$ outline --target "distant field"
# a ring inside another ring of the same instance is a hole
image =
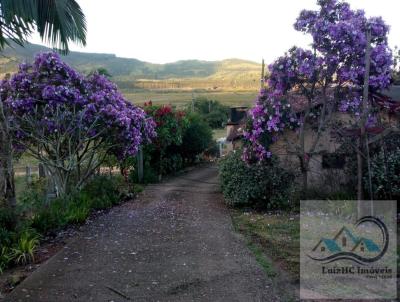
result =
[[[220,138],[226,137],[227,133],[227,132],[226,128],[222,128],[224,129],[214,129],[213,132],[213,137],[216,141],[217,140]]]
[[[201,97],[206,97],[210,99],[219,101],[224,104],[231,106],[243,106],[241,105],[251,106],[254,102],[257,92],[204,92],[200,93],[196,92],[192,94],[193,93],[185,91],[179,92],[160,92],[150,91],[130,92],[126,92],[122,91],[126,98],[134,103],[134,104],[141,105],[145,102],[151,100],[155,104],[170,104],[175,106],[181,108],[191,102],[192,98]]]

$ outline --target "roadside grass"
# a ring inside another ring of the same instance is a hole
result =
[[[287,213],[264,213],[251,210],[237,209],[233,209],[231,213],[233,223],[236,230],[244,235],[247,241],[248,248],[252,251],[260,265],[261,265],[269,277],[276,273],[273,265],[268,259],[272,259],[273,263],[280,267],[290,275],[295,281],[299,281],[300,271],[300,234],[299,215]],[[400,223],[397,227],[397,248],[398,259],[400,259]],[[400,273],[400,260],[397,260],[397,269]]]
[[[298,214],[282,213],[262,213],[254,211],[249,211],[235,208],[232,212],[232,219],[236,230],[244,235],[248,241],[249,248],[254,254],[257,260],[264,269],[268,275],[274,270],[274,266],[266,259],[271,258],[276,265],[288,273],[295,281],[299,280],[300,267],[299,258],[300,237],[299,220]]]
[[[46,182],[39,179],[37,175],[33,175],[32,182],[28,184],[25,176],[17,175],[15,178],[17,203],[16,210],[18,214],[17,225],[14,225],[11,213],[8,208],[0,208],[0,276],[5,269],[14,268],[18,265],[24,265],[35,262],[35,256],[40,243],[40,238],[50,238],[69,225],[74,224],[78,225],[84,223],[91,214],[97,215],[99,211],[106,210],[127,200],[134,198],[135,194],[143,191],[143,186],[138,184],[126,183],[123,177],[119,175],[97,175],[80,191],[61,197],[55,198],[49,201],[46,196]],[[0,279],[0,291],[3,286]]]
[[[268,277],[275,277],[277,273],[273,267],[271,262],[266,258],[263,250],[261,246],[257,244],[250,241],[246,244],[255,257],[257,262],[259,263]]]
[[[400,288],[400,226],[399,221],[398,219],[397,228],[397,261],[397,268],[398,284],[398,288]]]

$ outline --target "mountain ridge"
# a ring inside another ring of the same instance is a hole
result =
[[[118,87],[126,92],[145,91],[193,91],[197,90],[208,91],[254,91],[258,90],[260,83],[261,64],[236,58],[231,58],[218,61],[196,60],[182,60],[163,64],[146,62],[133,58],[124,58],[108,53],[91,53],[72,51],[67,55],[61,55],[64,61],[81,72],[86,74],[100,68],[106,69],[111,75],[113,81],[117,83]],[[32,62],[36,53],[53,50],[38,44],[28,43],[23,47],[15,44],[6,47],[0,54],[0,79],[6,74],[16,72],[20,62]]]
[[[129,77],[133,80],[140,79],[149,79],[154,80],[174,78],[198,78],[209,77],[219,72],[225,73],[230,70],[254,73],[261,71],[260,64],[250,61],[236,58],[232,58],[216,61],[199,60],[195,59],[187,60],[179,60],[175,62],[162,64],[143,61],[135,58],[129,58],[119,57],[114,54],[108,53],[89,53],[76,51],[72,51],[67,55],[62,57],[66,62],[76,68],[80,71],[86,73],[99,68],[104,68],[117,78]],[[15,44],[12,47],[8,46],[2,51],[0,59],[1,74],[13,72],[17,70],[18,63],[24,61],[32,61],[36,53],[53,50],[50,48],[36,44],[28,43],[24,48]]]

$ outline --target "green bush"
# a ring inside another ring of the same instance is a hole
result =
[[[14,226],[14,220],[15,222],[14,214],[12,210],[8,208],[0,208],[0,228],[3,229],[8,230],[12,230]],[[0,239],[1,240],[1,236]]]
[[[46,195],[47,183],[45,179],[41,179],[37,178],[29,184],[26,184],[23,191],[18,195],[18,211],[20,215],[26,216],[30,216],[41,206]]]
[[[0,226],[0,246],[9,246],[13,240],[14,232],[2,226]]]
[[[162,171],[166,172],[165,173],[165,174],[169,174],[174,173],[184,168],[184,162],[182,157],[180,154],[176,154],[172,153],[173,154],[167,154],[164,158],[162,162],[162,167],[163,165]]]
[[[76,194],[67,204],[67,208],[65,214],[67,223],[82,223],[86,220],[90,213],[91,207],[91,202],[90,198],[87,194],[83,193],[79,193],[81,194]]]
[[[241,159],[241,151],[235,150],[221,160],[219,165],[221,185],[225,200],[230,204],[235,206],[246,205],[252,205],[264,207],[270,209],[280,209],[289,207],[294,204],[290,202],[289,197],[294,179],[294,175],[280,167],[277,158],[272,158],[269,162],[249,165]]]
[[[210,145],[204,152],[205,155],[213,157],[219,157],[220,153],[220,148],[218,143],[214,140],[213,140]]]
[[[64,201],[61,197],[50,202],[46,202],[43,198],[41,204],[37,205],[37,207],[32,216],[31,222],[31,226],[39,232],[44,234],[50,230],[54,230],[63,227],[67,224],[66,211],[65,213],[66,207]]]
[[[1,246],[0,249],[0,274],[2,273],[4,269],[8,267],[12,259],[11,253],[8,247],[6,246]]]
[[[111,206],[119,203],[124,198],[122,188],[124,186],[122,177],[118,175],[119,176],[111,176],[102,175],[94,177],[83,189],[82,193],[88,196],[84,197],[91,200],[91,207],[98,209],[107,208]]]
[[[144,164],[143,171],[143,179],[142,183],[145,184],[153,183],[157,183],[159,180],[157,171],[151,164],[148,154],[145,154]],[[129,178],[131,183],[139,183],[137,167],[136,163],[134,167],[134,168],[130,173]]]
[[[16,264],[21,264],[25,265],[34,261],[34,253],[37,248],[39,244],[39,236],[34,232],[28,229],[26,229],[20,234],[18,239],[15,245],[11,251],[11,257]]]
[[[43,196],[38,201],[35,194],[31,194],[35,199],[34,203],[27,198],[23,199],[25,203],[33,203],[35,207],[32,211],[33,213],[31,226],[38,231],[42,233],[61,228],[70,223],[83,223],[89,215],[92,209],[100,210],[108,208],[120,202],[124,197],[122,190],[123,182],[122,177],[116,176],[105,176],[101,175],[93,178],[81,191],[71,195],[58,198],[47,202]]]
[[[36,181],[30,184],[18,201],[18,213],[20,214],[18,224],[15,226],[14,216],[13,212],[5,208],[0,208],[0,273],[12,263],[19,264],[26,264],[34,261],[34,254],[39,244],[39,234],[44,234],[61,228],[71,223],[83,223],[90,214],[92,209],[104,209],[119,203],[124,197],[126,186],[121,176],[96,176],[79,192],[51,200],[46,200],[45,185],[43,181]]]
[[[183,158],[192,163],[196,158],[196,156],[206,151],[212,145],[213,141],[212,134],[212,130],[208,124],[197,114],[189,114],[188,116],[189,124],[188,128],[184,132],[182,145],[178,148]]]
[[[373,144],[369,147],[371,174],[372,191],[374,199],[400,200],[400,134],[393,134]],[[341,148],[349,153],[346,163],[345,171],[348,182],[347,186],[349,191],[354,191],[354,189],[357,185],[357,159],[353,148],[351,142],[345,141]],[[370,198],[369,175],[367,162],[365,160],[363,170],[363,189],[365,198]]]
[[[143,183],[155,183],[159,181],[159,175],[171,174],[183,169],[186,166],[195,162],[198,156],[213,146],[212,133],[211,129],[201,116],[196,113],[187,113],[186,116],[183,112],[177,111],[175,115],[166,117],[160,121],[160,125],[157,129],[158,136],[157,141],[152,144],[146,146],[143,150],[143,175]],[[132,170],[129,178],[131,182],[138,183],[137,168],[137,163],[135,159],[131,164],[134,169]],[[177,124],[184,124],[178,127],[174,119],[184,120]],[[157,110],[164,109],[162,107]],[[175,111],[168,112],[170,114]],[[153,106],[152,108],[158,108]],[[177,127],[180,129],[176,130]]]
[[[371,176],[372,186],[374,198],[381,199],[395,199],[400,200],[400,149],[398,146],[395,150],[389,151],[385,153],[381,150],[375,154],[371,158]],[[364,182],[364,187],[369,189],[369,183],[368,174],[365,173]]]
[[[144,152],[145,156],[144,161],[148,165],[155,168],[157,172],[157,180],[159,175],[164,175],[175,171],[181,168],[180,165],[181,158],[174,156],[180,153],[174,151],[177,147],[181,146],[184,132],[188,125],[188,120],[184,111],[177,110],[170,105],[154,106],[150,103],[145,105],[144,109],[148,115],[152,117],[156,124],[157,137],[152,140],[152,144],[146,145],[144,148]]]
[[[199,114],[212,129],[220,128],[224,127],[228,119],[229,113],[229,106],[224,105],[217,101],[208,99],[204,97],[199,97],[194,100],[194,108],[195,112]],[[188,111],[192,111],[192,104],[188,104]]]

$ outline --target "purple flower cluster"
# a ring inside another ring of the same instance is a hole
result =
[[[380,17],[367,18],[363,10],[351,10],[348,3],[335,0],[318,0],[319,11],[303,10],[294,25],[295,29],[311,35],[313,40],[312,51],[294,47],[276,60],[269,66],[270,76],[268,82],[268,89],[261,91],[254,107],[250,112],[252,124],[245,134],[247,142],[244,154],[244,158],[249,161],[255,158],[261,160],[270,157],[268,149],[270,144],[277,139],[279,133],[286,129],[293,129],[302,123],[302,117],[297,116],[291,111],[286,97],[291,90],[296,90],[302,92],[306,98],[315,97],[319,93],[309,96],[310,91],[321,89],[321,87],[344,87],[337,95],[341,95],[342,101],[336,97],[333,101],[338,102],[339,110],[359,114],[365,69],[365,57],[367,45],[367,31],[371,34],[371,52],[369,90],[379,90],[389,87],[391,80],[391,71],[393,66],[392,53],[388,46],[387,39],[389,28]]]
[[[294,129],[298,124],[296,117],[292,113],[289,102],[281,96],[273,94],[276,92],[270,90],[262,89],[257,97],[255,106],[249,111],[249,115],[252,122],[251,127],[244,132],[244,137],[247,142],[245,145],[243,153],[243,159],[248,162],[256,160],[264,160],[270,158],[272,154],[268,149],[269,145],[277,140],[279,134],[288,126]]]
[[[348,96],[350,97],[347,99],[341,100],[340,104],[339,105],[339,111],[344,112],[349,112],[354,114],[357,116],[359,116],[362,102],[362,96],[356,95],[352,96]]]
[[[337,75],[339,83],[350,82],[354,85],[362,87],[365,69],[365,52],[367,44],[366,34],[369,29],[371,35],[371,44],[372,50],[371,57],[370,86],[374,89],[382,89],[389,86],[391,77],[392,59],[392,54],[387,43],[387,36],[389,28],[380,17],[367,18],[364,11],[360,10],[351,10],[348,3],[335,0],[319,0],[318,3],[321,8],[319,11],[302,11],[295,23],[295,29],[305,33],[311,34],[313,38],[312,46],[324,60],[326,72]]]
[[[79,73],[62,61],[58,54],[51,52],[39,53],[32,64],[21,64],[18,72],[9,79],[1,81],[0,86],[1,98],[10,113],[10,121],[16,131],[16,138],[29,140],[34,126],[39,127],[44,138],[62,134],[76,138],[84,133],[87,137],[80,138],[84,140],[95,139],[106,141],[116,155],[120,158],[136,154],[139,145],[149,142],[155,135],[155,125],[152,119],[147,117],[144,111],[128,102],[117,89],[116,85],[103,76],[96,74],[86,77]]]
[[[295,86],[301,83],[308,83],[314,80],[321,65],[323,63],[321,59],[313,54],[310,50],[306,50],[299,48],[293,47],[283,56],[278,58],[276,61],[269,65],[270,75],[268,82],[268,86],[274,91],[269,92],[270,96],[275,97],[279,97],[284,95],[286,91],[288,91]]]
[[[107,134],[111,136],[118,143],[114,151],[118,156],[123,158],[136,154],[139,146],[150,142],[152,138],[156,137],[155,127],[155,123],[151,117],[148,117],[143,109],[135,106],[127,101],[117,89],[116,85],[110,81],[104,76],[97,74],[93,74],[87,78],[86,90],[89,92],[87,96],[88,102],[86,114],[86,119],[91,122],[95,119],[101,119],[103,126],[108,129]]]

